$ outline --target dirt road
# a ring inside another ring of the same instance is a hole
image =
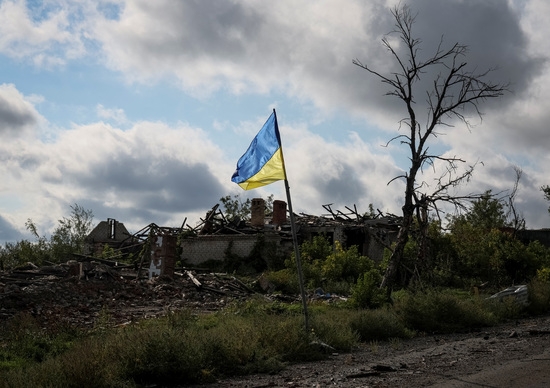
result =
[[[256,375],[220,381],[208,387],[352,387],[440,387],[445,388],[472,387],[501,388],[550,387],[550,317],[541,317],[511,322],[507,324],[473,333],[445,335],[430,335],[406,341],[393,341],[389,343],[378,343],[364,344],[351,354],[334,354],[326,361],[293,365],[276,375]]]

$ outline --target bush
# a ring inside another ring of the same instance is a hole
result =
[[[287,294],[296,294],[300,293],[300,289],[298,277],[296,271],[289,269],[283,269],[283,270],[272,272],[267,272],[262,275],[273,288],[270,292],[278,291]]]
[[[408,328],[415,330],[429,333],[433,333],[437,332],[442,333],[460,331],[481,327],[490,326],[496,324],[498,320],[497,316],[492,312],[488,310],[481,299],[463,295],[459,295],[447,291],[429,290],[429,291],[414,293],[404,293],[402,297],[395,302],[395,308],[397,313]]]
[[[382,278],[381,274],[375,269],[371,269],[371,270],[362,274],[358,279],[356,285],[352,287],[352,293],[350,301],[353,306],[360,308],[376,308],[382,306],[385,302],[385,291],[379,288]]]
[[[392,338],[412,338],[413,332],[407,328],[401,319],[392,309],[385,308],[374,310],[365,310],[357,311],[350,320],[350,327],[358,334],[360,341],[365,342],[384,340],[388,340]]]
[[[312,241],[306,241],[301,246],[302,270],[305,282],[308,288],[322,288],[327,292],[345,294],[349,293],[351,287],[357,280],[360,275],[372,269],[375,265],[373,261],[367,257],[360,255],[357,246],[352,246],[348,249],[344,249],[340,242],[336,241],[333,248],[327,239],[323,236],[315,236]],[[296,271],[296,259],[293,254],[290,260],[285,261],[285,265],[292,271]]]
[[[371,270],[374,266],[374,262],[367,257],[359,254],[357,246],[352,246],[346,250],[342,246],[340,242],[336,241],[335,243],[334,252],[329,255],[321,265],[322,274],[324,278],[335,281],[340,280],[344,280],[355,284],[359,275]]]
[[[546,274],[543,274],[542,278],[538,276],[531,281],[528,288],[529,292],[529,304],[527,310],[530,314],[537,315],[547,313],[550,309],[550,282],[542,279],[546,279]]]

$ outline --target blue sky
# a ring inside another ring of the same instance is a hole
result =
[[[75,203],[93,211],[96,223],[109,217],[123,221],[132,232],[152,223],[178,227],[184,218],[194,225],[222,196],[240,194],[242,198],[273,195],[284,200],[283,182],[246,193],[230,181],[236,162],[275,107],[277,111],[295,212],[324,214],[323,204],[332,203],[337,208],[356,205],[361,212],[371,203],[380,210],[399,214],[403,187],[401,181],[386,184],[407,167],[406,151],[397,143],[381,146],[396,135],[405,111],[398,101],[387,96],[384,83],[351,63],[356,58],[381,71],[391,71],[394,64],[380,41],[394,26],[389,9],[398,2],[382,0],[348,0],[259,2],[248,0],[200,1],[92,1],[58,0],[41,1],[1,0],[0,5],[0,165],[0,243],[28,237],[24,223],[31,218],[45,236]],[[548,227],[550,219],[540,186],[550,184],[548,172],[550,139],[548,133],[550,84],[548,26],[543,16],[550,13],[550,7],[544,0],[508,1],[451,0],[444,2],[417,0],[410,5],[417,16],[414,30],[423,41],[423,53],[429,54],[442,37],[446,47],[458,41],[469,46],[467,62],[480,69],[494,68],[490,80],[510,83],[511,93],[481,106],[484,116],[470,131],[458,121],[432,144],[430,150],[480,163],[471,181],[460,189],[464,193],[491,191],[505,193],[513,187],[516,166],[524,171],[515,203],[531,228]],[[443,171],[428,169],[423,177],[429,183]],[[423,101],[420,96],[417,102],[421,113]]]

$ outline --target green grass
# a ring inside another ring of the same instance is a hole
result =
[[[498,323],[500,319],[487,305],[483,298],[448,290],[430,290],[424,292],[406,293],[394,302],[394,310],[403,321],[406,327],[417,331],[429,333],[445,333],[470,330],[474,328],[492,326]]]
[[[301,304],[276,302],[258,298],[235,304],[220,312],[197,316],[189,311],[173,313],[163,318],[147,320],[122,328],[110,328],[108,311],[102,314],[103,318],[93,331],[83,333],[62,326],[48,332],[39,328],[29,315],[20,315],[2,330],[0,348],[0,387],[136,387],[154,384],[163,386],[207,383],[229,375],[256,373],[277,373],[288,363],[319,360],[334,352],[349,352],[360,342],[374,344],[387,340],[397,348],[402,341],[418,333],[462,331],[493,325],[508,317],[517,316],[519,309],[507,303],[493,304],[485,302],[485,298],[472,296],[467,293],[447,290],[433,290],[420,293],[400,292],[395,294],[394,305],[375,309],[358,309],[349,303],[331,304],[317,302],[309,305],[309,331],[305,330]],[[536,312],[547,312],[550,298],[550,283],[531,285],[532,298],[538,298]]]

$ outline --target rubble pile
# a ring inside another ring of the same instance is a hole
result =
[[[118,267],[98,262],[77,262],[73,261],[66,264],[38,267],[31,264],[6,272],[0,272],[0,323],[8,320],[18,313],[29,313],[45,326],[64,323],[91,329],[98,321],[108,315],[110,323],[115,325],[124,324],[146,318],[158,317],[179,309],[191,309],[201,311],[215,311],[233,301],[248,297],[254,292],[233,276],[196,270],[189,270],[175,273],[173,277],[154,277],[150,279],[137,276],[137,272],[127,266]]]

